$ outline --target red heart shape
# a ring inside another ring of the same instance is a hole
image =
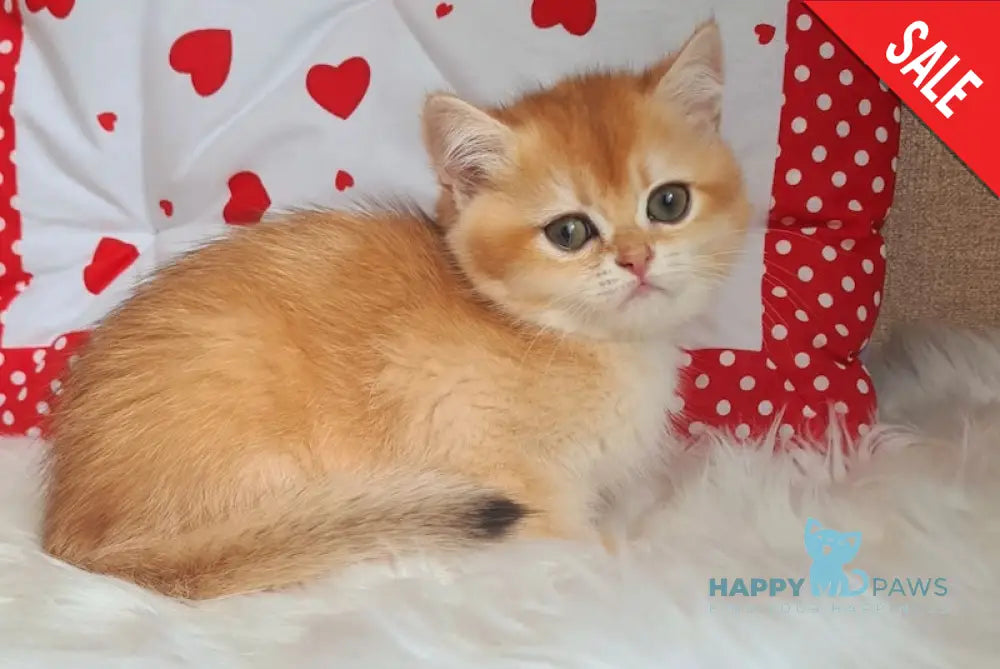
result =
[[[113,132],[115,128],[115,124],[117,120],[117,115],[112,112],[105,112],[97,115],[97,120],[100,126],[107,132]]]
[[[169,51],[169,65],[178,73],[190,75],[192,84],[196,92],[205,98],[218,91],[226,81],[231,67],[233,47],[231,30],[222,29],[199,29],[184,34],[175,40]]]
[[[166,217],[171,217],[173,213],[173,203],[169,200],[164,199],[159,201],[159,206],[163,212]]]
[[[335,179],[335,186],[338,191],[343,191],[354,186],[355,184],[355,180],[351,174],[343,170],[339,170],[336,174]]]
[[[364,58],[354,57],[346,60],[337,66],[322,64],[314,65],[308,72],[306,82],[307,91],[314,101],[327,111],[342,119],[346,119],[357,109],[364,97],[370,84],[371,75],[370,66]]]
[[[25,4],[28,10],[34,13],[40,12],[43,8],[47,8],[53,17],[60,19],[66,18],[74,7],[75,0],[26,0]]]
[[[97,295],[101,293],[123,272],[139,257],[139,251],[134,245],[111,237],[102,237],[99,242],[94,252],[90,263],[84,268],[83,279],[86,289],[92,294]]]
[[[758,38],[759,43],[762,45],[768,45],[773,39],[776,32],[775,26],[763,23],[755,26],[754,31]]]
[[[537,27],[547,29],[560,24],[570,35],[582,36],[588,33],[596,22],[597,12],[597,0],[533,0],[531,8],[532,21]]]
[[[234,225],[242,225],[258,223],[271,204],[269,196],[259,176],[251,171],[243,171],[232,176],[228,181],[230,197],[223,210],[223,217],[226,223]]]
[[[443,2],[438,4],[435,11],[437,18],[443,18],[448,15],[453,11],[454,7],[453,5],[448,3]]]

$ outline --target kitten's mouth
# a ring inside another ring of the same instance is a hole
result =
[[[626,297],[623,302],[623,306],[633,301],[644,298],[657,293],[665,294],[669,291],[646,281],[640,281],[631,291]]]

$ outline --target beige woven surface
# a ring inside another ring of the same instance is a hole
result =
[[[880,334],[893,324],[911,321],[942,321],[964,326],[1000,326],[1000,201],[908,110],[903,111],[901,147],[894,204],[885,230],[888,252],[888,273],[884,304],[879,325]]]

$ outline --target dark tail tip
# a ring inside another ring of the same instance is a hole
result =
[[[479,501],[469,514],[467,519],[470,526],[470,532],[475,538],[486,539],[501,539],[508,535],[514,527],[527,513],[526,508],[511,499],[501,496],[495,496]]]

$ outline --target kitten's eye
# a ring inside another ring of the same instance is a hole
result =
[[[585,217],[581,215],[567,215],[556,220],[545,226],[544,232],[549,241],[561,249],[572,251],[580,250],[592,237],[596,236],[596,231],[592,223]]]
[[[647,207],[647,214],[649,219],[654,222],[669,223],[676,223],[682,220],[688,214],[690,207],[690,192],[686,185],[675,183],[661,185],[653,190],[648,200]]]

